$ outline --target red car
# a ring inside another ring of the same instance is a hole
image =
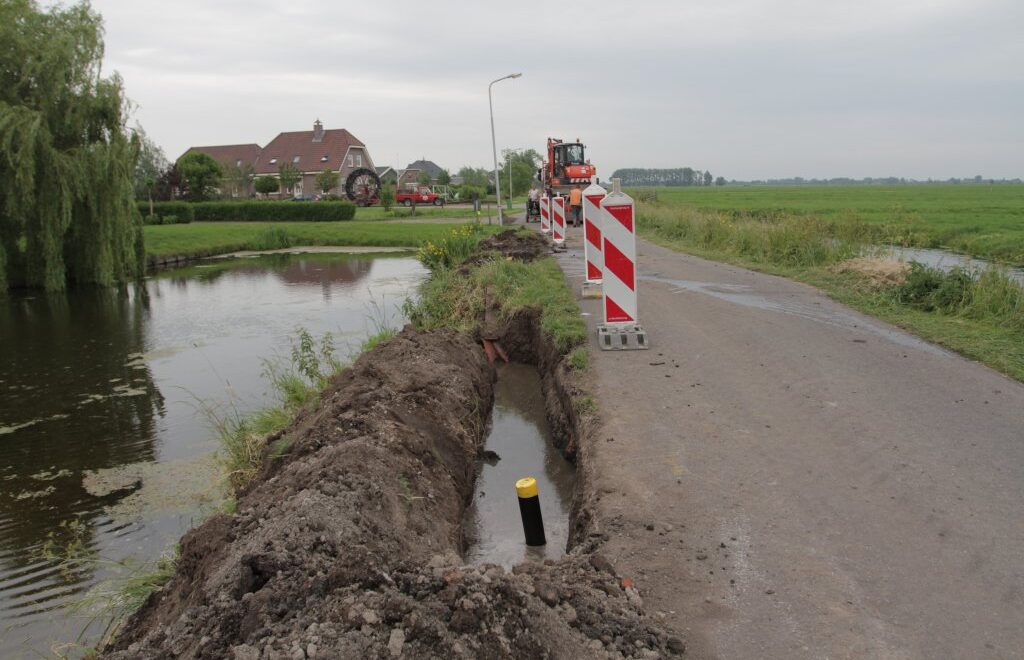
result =
[[[396,194],[396,202],[405,206],[412,206],[414,203],[418,205],[423,204],[431,204],[435,206],[442,206],[444,203],[444,199],[436,193],[432,192],[428,186],[424,185],[419,185],[416,190],[410,190],[398,191]]]

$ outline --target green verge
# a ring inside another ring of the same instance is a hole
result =
[[[1024,288],[996,269],[989,269],[964,285],[964,272],[943,273],[917,265],[913,267],[931,284],[925,295],[914,297],[914,281],[901,285],[877,287],[855,272],[840,272],[835,266],[859,253],[869,232],[862,224],[781,214],[770,218],[732,217],[675,204],[639,203],[636,225],[641,236],[665,247],[712,260],[726,262],[815,285],[836,300],[987,365],[1017,380],[1024,381]],[[942,303],[942,295],[952,288],[955,300]]]
[[[435,269],[430,279],[421,286],[419,300],[407,305],[407,314],[417,327],[427,330],[444,327],[470,332],[477,330],[485,311],[485,291],[492,287],[496,298],[501,302],[501,313],[506,318],[523,308],[534,307],[541,311],[541,329],[552,341],[559,353],[564,355],[586,342],[586,328],[574,296],[566,283],[562,271],[552,257],[546,257],[527,263],[494,256],[468,269],[442,267]]]
[[[176,256],[203,257],[243,250],[275,249],[301,245],[358,246],[385,247],[416,247],[428,241],[439,240],[459,224],[441,223],[407,223],[351,222],[326,223],[312,222],[264,223],[248,222],[224,222],[144,226],[144,237],[147,257],[154,258]],[[501,227],[484,225],[481,230],[485,233],[496,232]]]

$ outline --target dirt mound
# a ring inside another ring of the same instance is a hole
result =
[[[608,562],[579,548],[562,562],[522,565],[510,574],[495,566],[459,567],[464,509],[470,497],[493,395],[493,373],[480,347],[469,336],[447,331],[420,333],[409,328],[365,355],[334,381],[321,403],[270,444],[261,473],[239,501],[235,516],[217,516],[185,535],[176,576],[132,617],[105,658],[185,657],[254,659],[263,658],[514,657],[529,653],[545,657],[653,657],[682,652],[683,645],[641,615],[639,593],[617,578]]]
[[[533,232],[523,232],[513,229],[486,237],[479,242],[477,250],[480,254],[496,252],[507,258],[527,262],[533,261],[549,251],[549,246],[542,236]]]
[[[909,264],[889,258],[860,257],[844,261],[836,266],[835,271],[843,273],[852,273],[860,276],[865,279],[874,287],[880,288],[890,286],[897,286],[905,282],[906,277],[910,270]]]
[[[321,406],[299,418],[270,448],[260,475],[239,501],[236,516],[217,516],[184,536],[180,564],[174,579],[139,611],[116,642],[117,650],[136,649],[113,657],[148,657],[171,650],[187,657],[228,657],[228,649],[251,638],[261,639],[268,624],[296,616],[341,585],[375,585],[399,563],[424,563],[438,552],[457,551],[461,544],[461,520],[467,492],[471,493],[482,436],[493,396],[491,369],[479,347],[466,336],[448,330],[426,334],[409,329],[362,357],[324,393]]]

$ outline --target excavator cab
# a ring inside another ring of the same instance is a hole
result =
[[[558,170],[567,165],[577,165],[584,164],[584,145],[577,143],[564,143],[553,146],[554,164]]]

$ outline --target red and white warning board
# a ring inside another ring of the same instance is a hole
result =
[[[551,199],[552,231],[552,240],[557,245],[563,245],[565,242],[565,197],[557,196]]]
[[[551,232],[550,213],[550,198],[545,194],[540,197],[541,230],[543,234],[547,234]]]
[[[582,191],[583,203],[584,242],[585,282],[589,284],[601,284],[603,276],[601,202],[607,194],[605,188],[592,181],[591,185]]]
[[[634,219],[634,202],[632,198],[618,190],[616,185],[600,202],[601,218],[603,269],[603,290],[604,324],[626,323],[637,324],[637,274],[636,243]]]

